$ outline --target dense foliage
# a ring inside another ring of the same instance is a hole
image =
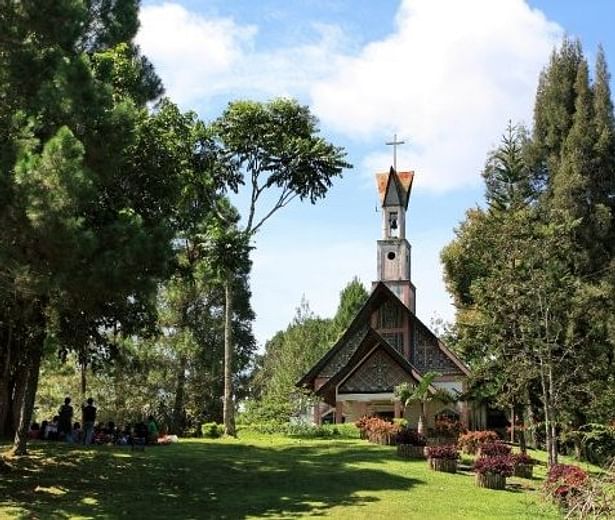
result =
[[[613,378],[615,355],[615,337],[613,333],[615,242],[615,122],[604,53],[599,49],[593,79],[579,43],[566,40],[553,52],[550,62],[539,78],[532,131],[510,124],[499,146],[488,158],[484,171],[487,207],[470,210],[456,232],[456,237],[442,252],[446,282],[458,309],[455,330],[455,346],[472,367],[475,377],[470,393],[476,399],[494,403],[510,412],[510,418],[523,417],[522,443],[529,431],[533,445],[542,437],[550,454],[550,464],[557,461],[559,433],[591,421],[607,423],[613,417]]]
[[[302,300],[293,320],[285,330],[277,332],[266,344],[263,356],[259,359],[251,381],[253,394],[246,413],[248,421],[257,422],[276,420],[284,423],[292,416],[306,410],[313,401],[309,396],[298,389],[296,383],[333,345],[336,340],[346,329],[360,308],[367,301],[368,294],[362,283],[355,277],[340,293],[340,300],[335,316],[331,319],[324,319],[317,316],[312,312],[306,300]]]
[[[52,414],[51,394],[58,397],[57,382],[71,372],[79,381],[77,392],[84,398],[89,389],[118,417],[128,420],[153,413],[175,432],[198,431],[199,423],[222,415],[220,396],[224,392],[225,428],[231,434],[234,397],[242,398],[244,377],[256,346],[252,333],[249,283],[251,238],[265,220],[296,197],[314,203],[324,197],[347,165],[344,151],[318,136],[318,123],[308,108],[288,98],[265,102],[234,102],[212,125],[203,124],[194,113],[182,113],[170,100],[162,98],[163,88],[152,67],[133,42],[138,26],[138,0],[45,2],[4,2],[0,17],[0,302],[0,435],[16,434],[16,452],[25,453],[27,431],[32,417],[41,364],[44,368],[38,411]],[[249,183],[254,191],[245,227],[226,195]],[[281,190],[281,198],[256,221],[256,203],[271,187]],[[72,379],[63,392],[76,393]],[[56,360],[67,362],[65,371]]]

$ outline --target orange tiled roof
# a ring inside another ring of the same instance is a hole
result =
[[[406,171],[402,172],[396,172],[399,185],[402,189],[404,198],[407,206],[409,196],[412,185],[414,175],[414,171]],[[388,172],[376,173],[376,179],[380,202],[382,205],[386,192],[389,176],[392,172]]]

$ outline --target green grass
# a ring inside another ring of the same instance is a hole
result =
[[[494,491],[476,488],[472,474],[465,470],[453,475],[429,471],[425,461],[398,460],[393,448],[377,446],[358,440],[305,440],[247,434],[238,440],[182,440],[179,444],[166,447],[147,448],[144,452],[131,453],[129,449],[105,447],[79,448],[57,443],[33,443],[30,457],[9,461],[13,469],[0,474],[0,518],[46,519],[51,518],[119,518],[144,519],[167,518],[190,519],[296,518],[310,516],[345,519],[556,519],[558,515],[555,509],[541,501],[539,496],[540,478],[533,480],[510,479],[507,491]],[[537,467],[539,476],[544,474],[544,467]]]

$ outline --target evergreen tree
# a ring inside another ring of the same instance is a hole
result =
[[[356,276],[352,281],[348,283],[340,293],[340,301],[332,323],[333,331],[334,335],[342,334],[347,328],[355,317],[357,313],[366,301],[369,295],[364,286]]]

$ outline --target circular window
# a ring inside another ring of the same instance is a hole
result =
[[[387,258],[390,260],[394,260],[396,256],[395,252],[391,251],[387,253]]]

